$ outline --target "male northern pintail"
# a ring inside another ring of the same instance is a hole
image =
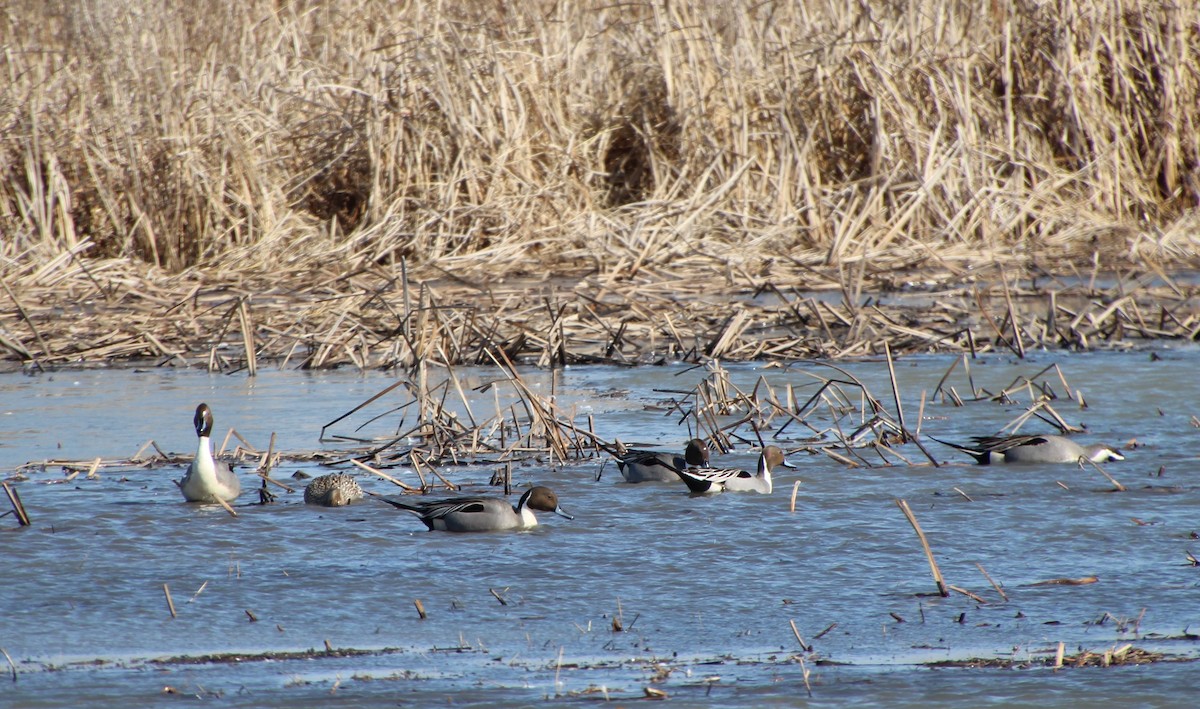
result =
[[[355,478],[345,473],[331,473],[314,478],[306,487],[304,493],[304,503],[333,507],[344,506],[362,498],[364,494]]]
[[[676,482],[678,478],[678,471],[691,467],[700,468],[709,468],[709,451],[704,441],[700,439],[692,439],[687,443],[683,457],[671,453],[641,450],[627,450],[618,457],[617,464],[620,471],[625,480],[630,483],[637,483],[654,481],[661,482]]]
[[[559,507],[558,499],[553,491],[543,486],[537,486],[525,491],[514,508],[506,499],[487,497],[463,497],[415,502],[400,501],[379,497],[385,502],[414,514],[431,530],[455,532],[480,532],[533,527],[538,524],[533,510],[553,512],[569,519],[574,519]]]
[[[239,479],[227,463],[214,460],[211,449],[210,437],[213,425],[212,411],[206,403],[200,403],[196,410],[194,418],[194,424],[198,440],[197,452],[180,483],[180,488],[185,498],[189,501],[195,502],[216,503],[218,499],[229,501],[235,499],[242,492]]]
[[[724,491],[749,491],[770,494],[773,489],[771,469],[777,466],[796,467],[787,461],[782,450],[775,446],[766,446],[759,457],[757,473],[736,469],[691,468],[677,471],[677,475],[685,482],[690,490],[695,493],[714,493]]]
[[[1048,434],[1044,435],[987,436],[973,438],[975,446],[965,446],[931,437],[936,441],[963,451],[973,456],[979,464],[1008,463],[1077,463],[1081,458],[1099,463],[1125,459],[1117,449],[1105,444],[1082,445],[1066,437]]]

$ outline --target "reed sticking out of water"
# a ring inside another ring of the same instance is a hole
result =
[[[940,595],[944,597],[949,596],[949,591],[934,557],[926,537],[905,499],[897,499],[896,502],[915,531],[919,539],[929,564],[932,574]]]
[[[427,617],[426,612],[420,599],[414,599],[414,605],[418,613],[420,620],[425,620]]]
[[[798,642],[800,647],[803,652],[812,652],[812,647],[805,643],[796,625],[794,620],[789,620],[789,624]]]
[[[0,647],[0,652],[5,656],[6,660],[10,666],[12,682],[16,683],[17,679],[17,669],[11,657],[8,652],[4,648]]]
[[[168,584],[164,583],[163,586],[163,590],[170,615],[172,619],[177,618],[177,614],[175,606],[172,599]]]
[[[224,500],[219,497],[214,497],[217,503],[221,505],[231,516],[236,517],[238,516],[238,513]]]
[[[10,486],[8,482],[3,482],[3,488],[9,500],[18,521],[19,526],[29,526],[31,523],[27,513],[20,499],[19,494],[15,487]]]
[[[899,424],[902,435],[906,441],[909,436],[896,377],[893,358],[890,345],[885,339],[884,348],[889,375],[890,384]]]
[[[1003,600],[1007,602],[1009,600],[1007,595],[1003,589],[988,573],[980,563],[976,562],[975,564],[981,573],[989,583],[997,592]]]
[[[420,491],[420,488],[415,488],[387,474],[356,459],[351,459],[351,463],[368,472],[382,478],[407,491],[412,492]]]
[[[970,598],[980,604],[987,604],[987,601],[978,595],[954,585],[947,585],[947,588]]]
[[[1125,492],[1127,489],[1097,463],[1081,456],[1079,460],[1080,465],[1089,464],[1104,476],[1113,486],[1115,492]]]

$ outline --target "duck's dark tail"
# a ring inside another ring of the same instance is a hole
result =
[[[691,492],[698,493],[704,493],[709,491],[713,482],[691,474],[688,471],[672,468],[688,487]]]
[[[939,443],[959,450],[967,453],[976,459],[979,464],[989,464],[991,453],[986,450],[978,448],[974,448],[943,440],[928,434],[924,434],[929,438]]]
[[[371,491],[365,491],[366,494],[376,499],[391,505],[397,508],[416,514],[420,514],[420,510],[416,507],[408,503],[397,501]]]

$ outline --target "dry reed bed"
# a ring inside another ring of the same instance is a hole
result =
[[[489,365],[497,352],[519,363],[547,366],[575,363],[641,364],[665,361],[833,359],[883,354],[886,345],[895,353],[1003,351],[1023,355],[1027,348],[1129,347],[1161,339],[1195,339],[1200,331],[1200,289],[1151,273],[1098,281],[1092,276],[1017,283],[997,269],[995,282],[923,288],[865,297],[861,281],[838,282],[835,275],[777,267],[767,274],[711,281],[688,268],[663,269],[650,279],[619,279],[592,274],[576,279],[470,281],[460,277],[418,282],[404,268],[374,265],[348,271],[333,267],[278,281],[265,276],[198,269],[173,276],[119,259],[89,262],[63,258],[51,268],[17,270],[0,295],[0,359],[36,367],[121,362],[256,371],[260,361],[283,368],[415,368],[421,361],[453,365]]]
[[[225,339],[304,366],[412,364],[423,357],[479,362],[489,347],[542,362],[666,356],[752,358],[876,354],[886,337],[896,350],[971,348],[960,332],[977,318],[975,339],[1017,349],[1040,340],[1090,347],[1097,338],[1191,336],[1196,327],[1189,291],[1099,294],[1098,304],[1037,321],[1012,321],[989,286],[987,309],[911,314],[903,309],[863,307],[857,295],[925,276],[951,290],[983,274],[1000,284],[1045,266],[1147,272],[1197,267],[1200,136],[1193,107],[1200,104],[1200,7],[1161,1],[981,4],[948,0],[889,5],[821,3],[456,3],[438,6],[351,0],[318,3],[214,0],[176,5],[89,0],[77,3],[11,2],[0,14],[0,233],[0,278],[6,286],[2,341],[6,357],[58,362],[151,356],[228,367],[254,363],[232,351],[207,352]],[[807,302],[791,289],[839,287],[854,295],[838,306]],[[791,303],[774,305],[724,299],[762,289],[781,291]],[[566,278],[521,289],[501,281],[546,274]]]

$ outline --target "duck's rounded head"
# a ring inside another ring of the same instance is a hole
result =
[[[526,493],[524,501],[524,505],[531,509],[542,511],[553,512],[569,519],[574,517],[566,513],[560,508],[557,496],[552,490],[544,486],[535,486]]]
[[[210,408],[206,403],[202,403],[197,406],[194,418],[194,425],[198,437],[210,437],[213,426],[213,416]]]
[[[693,438],[687,444],[685,450],[685,460],[689,467],[709,467],[710,461],[709,448],[704,440],[697,438]]]
[[[795,466],[786,460],[784,452],[778,446],[770,445],[763,449],[762,453],[763,459],[768,470],[780,466],[791,468],[795,468]]]

